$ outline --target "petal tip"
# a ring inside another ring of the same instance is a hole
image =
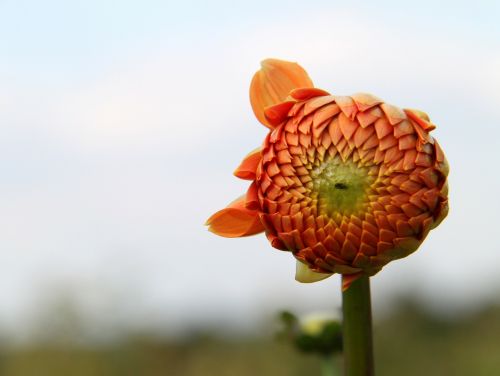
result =
[[[320,273],[312,271],[308,266],[301,262],[302,261],[296,260],[296,269],[295,280],[302,283],[312,283],[320,281],[329,277],[334,273]]]
[[[248,236],[260,233],[264,231],[264,228],[260,219],[258,210],[250,210],[245,207],[245,196],[242,196],[227,207],[213,214],[207,221],[209,227],[209,231],[223,237],[231,238]]]

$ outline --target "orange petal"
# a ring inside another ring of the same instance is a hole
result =
[[[406,115],[404,111],[397,107],[386,103],[382,103],[380,106],[383,111],[387,117],[388,120],[390,124],[394,126],[395,125],[400,123],[404,120],[406,119]]]
[[[406,109],[404,110],[408,117],[412,119],[414,121],[423,129],[428,132],[429,132],[435,129],[436,127],[435,125],[431,123],[429,118],[427,114],[421,111],[413,109]]]
[[[254,210],[258,210],[260,207],[260,205],[258,197],[258,189],[255,181],[254,180],[247,191],[245,198],[245,206],[247,209]]]
[[[285,101],[265,108],[264,113],[265,117],[268,122],[272,127],[276,127],[282,123],[288,118],[288,114],[290,110],[296,102],[294,101]]]
[[[383,101],[377,97],[371,94],[365,93],[358,93],[351,96],[357,106],[359,111],[363,112],[377,105],[382,103]]]
[[[258,210],[252,210],[245,208],[245,196],[242,196],[234,201],[227,207],[217,212],[210,217],[204,225],[210,226],[208,230],[220,236],[231,238],[247,236],[256,234],[264,231],[264,228],[260,220]]]
[[[255,149],[246,156],[238,167],[233,174],[237,177],[246,180],[254,180],[256,176],[257,167],[260,162],[261,158],[261,147]]]
[[[293,89],[305,87],[313,87],[313,83],[303,68],[296,63],[274,59],[267,59],[261,62],[261,69],[255,73],[250,86],[250,99],[253,110],[258,120],[267,127],[272,129],[273,125],[266,119],[264,112],[265,108],[279,103],[284,101]]]
[[[307,100],[312,98],[314,97],[331,95],[328,92],[321,89],[315,88],[311,88],[307,87],[305,88],[301,88],[295,89],[290,92],[290,96],[295,99],[300,100]]]

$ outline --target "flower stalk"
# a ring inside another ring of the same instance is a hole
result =
[[[339,376],[340,374],[334,362],[333,356],[331,355],[325,355],[327,356],[323,356],[321,366],[321,376]]]
[[[363,276],[353,282],[349,288],[342,293],[343,307],[343,332],[344,376],[374,376],[374,370],[373,344],[372,329],[371,304],[369,276]]]

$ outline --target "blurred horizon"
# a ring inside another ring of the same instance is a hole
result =
[[[297,61],[308,71],[316,86],[337,94],[370,92],[397,106],[424,109],[438,127],[434,132],[450,163],[450,215],[411,257],[391,263],[371,280],[376,318],[388,316],[401,297],[415,297],[428,310],[444,317],[465,317],[500,303],[499,239],[496,234],[500,201],[493,195],[500,190],[498,167],[500,83],[500,3],[493,1],[418,2],[411,5],[393,1],[317,1],[307,5],[299,1],[254,2],[234,4],[227,1],[202,2],[64,1],[0,0],[0,248],[2,253],[0,295],[0,345],[23,343],[64,330],[54,324],[54,315],[72,314],[92,341],[131,332],[163,333],[174,338],[223,326],[247,336],[280,310],[289,309],[301,313],[340,309],[340,284],[338,276],[307,286],[294,281],[295,260],[290,255],[272,249],[263,236],[227,240],[214,236],[202,225],[210,215],[243,193],[248,185],[231,175],[243,156],[260,144],[267,130],[254,118],[248,99],[248,85],[261,60],[272,57]]]
[[[280,327],[277,313],[260,324],[252,332],[235,333],[213,328],[194,329],[180,337],[173,336],[157,331],[133,330],[127,327],[114,337],[89,336],[84,324],[68,304],[54,307],[53,315],[39,318],[38,329],[27,342],[6,342],[0,329],[0,374],[6,376],[47,374],[55,376],[60,375],[156,375],[173,374],[177,376],[244,375],[280,376],[320,374],[321,360],[318,355],[299,352],[287,338],[279,335]],[[500,330],[500,305],[483,305],[467,315],[452,316],[430,311],[427,306],[414,297],[405,297],[382,316],[375,314],[374,335],[377,374],[388,376],[405,374],[409,376],[418,375],[494,375],[500,371],[498,358]],[[333,358],[334,365],[342,369],[342,358],[338,355]]]

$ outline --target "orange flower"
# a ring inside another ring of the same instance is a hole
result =
[[[253,78],[250,90],[250,99],[256,118],[270,130],[263,145],[246,156],[234,173],[239,178],[252,181],[247,193],[209,218],[207,222],[210,231],[225,237],[240,237],[265,232],[272,246],[278,249],[292,252],[297,260],[296,279],[301,282],[315,282],[336,273],[344,274],[344,290],[362,274],[375,275],[387,262],[407,256],[418,248],[429,232],[443,220],[448,213],[447,186],[448,164],[438,142],[428,133],[435,128],[426,114],[418,110],[400,109],[384,102],[373,95],[361,93],[350,96],[336,96],[314,87],[306,72],[298,64],[272,59],[262,61],[262,67]]]

